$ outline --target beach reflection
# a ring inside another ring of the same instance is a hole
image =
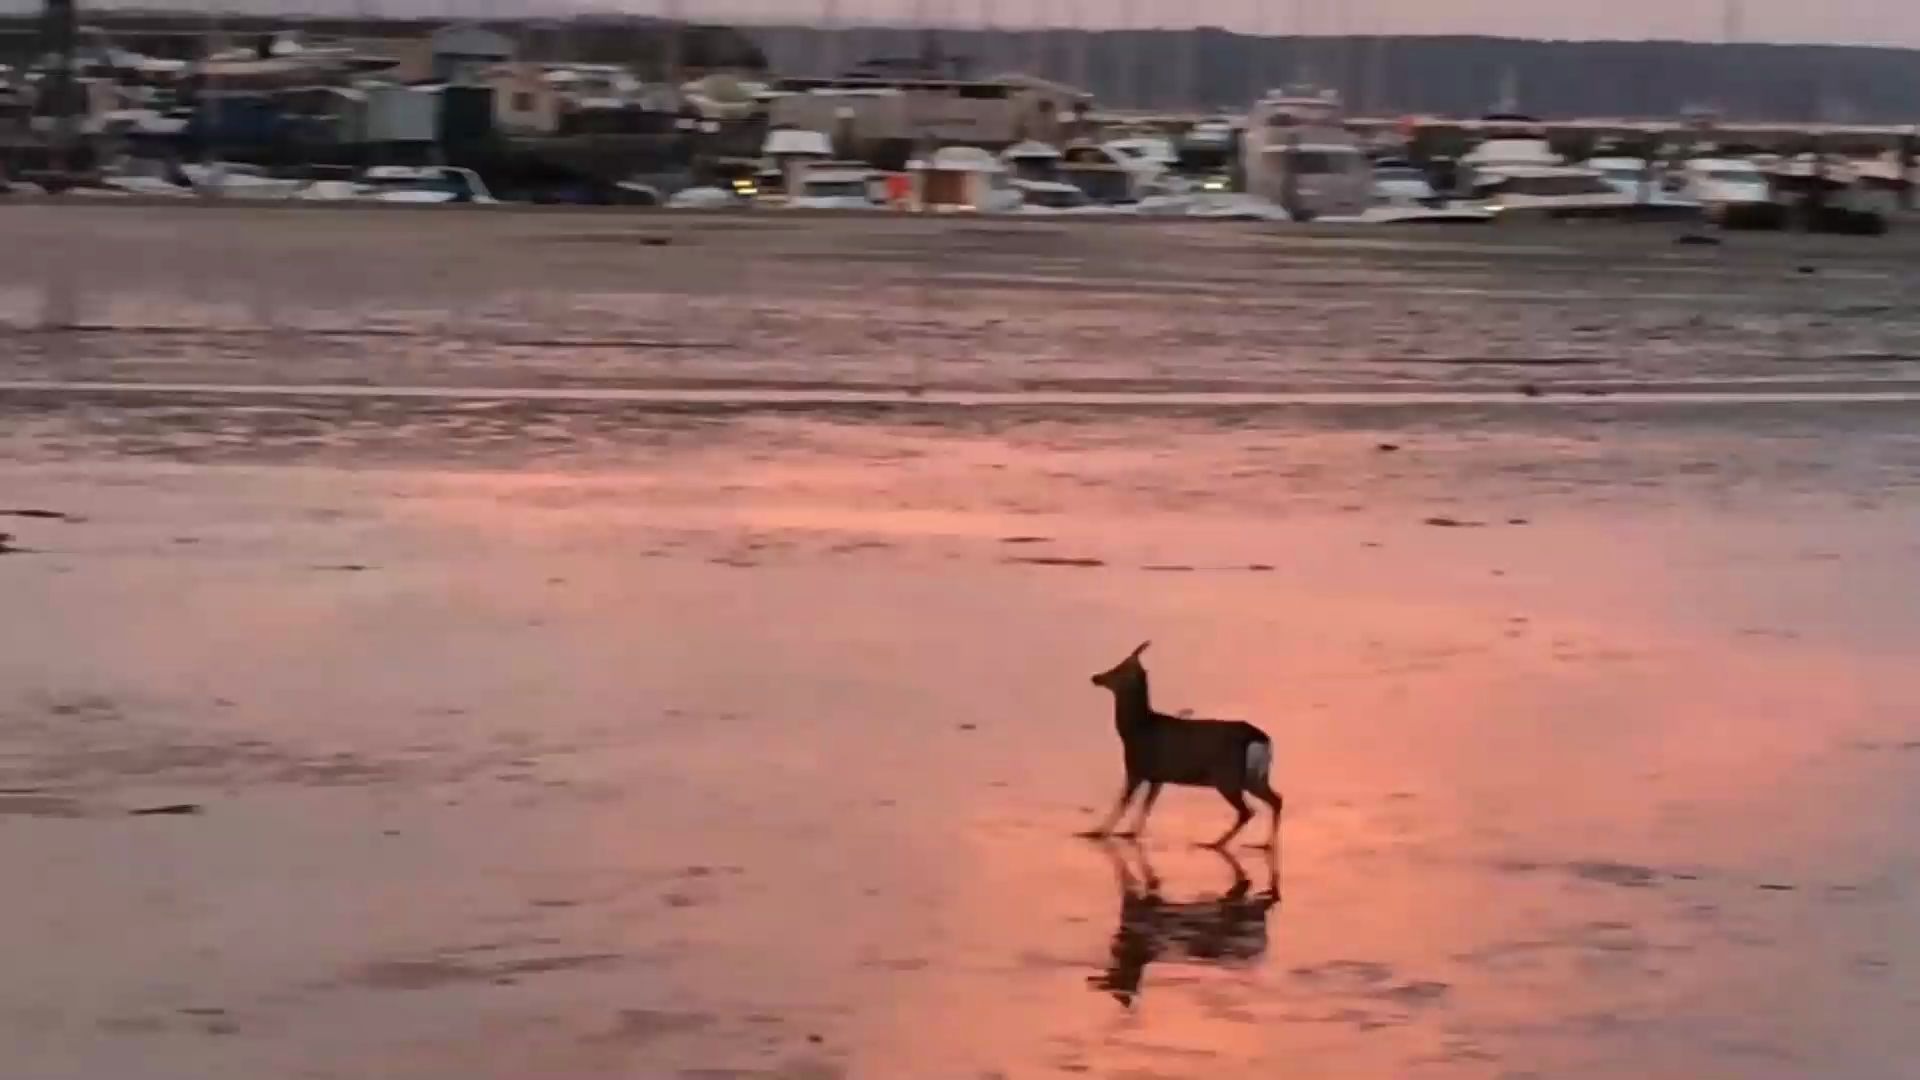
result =
[[[1169,900],[1145,849],[1136,843],[1106,842],[1099,844],[1112,863],[1119,895],[1119,919],[1109,948],[1110,962],[1104,971],[1088,977],[1088,983],[1129,1008],[1143,994],[1147,967],[1157,962],[1233,967],[1250,966],[1267,952],[1269,914],[1280,902],[1277,862],[1270,851],[1263,852],[1265,882],[1257,892],[1241,861],[1225,849],[1212,849],[1230,871],[1233,881],[1223,892],[1203,894],[1191,900]]]

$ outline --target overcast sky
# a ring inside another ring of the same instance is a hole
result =
[[[284,11],[307,10],[483,17],[587,7],[650,13],[677,13],[710,21],[817,21],[823,19],[905,22],[919,16],[952,25],[1189,26],[1203,24],[1275,33],[1479,33],[1534,37],[1717,40],[1723,36],[1728,0],[1341,0],[527,0],[227,0],[143,0],[146,6]],[[1747,40],[1870,43],[1920,46],[1920,3],[1915,0],[1741,0],[1741,36]],[[0,0],[0,10],[38,7],[37,0]]]
[[[626,0],[621,7],[652,12],[673,8],[730,17],[817,19],[830,10],[840,18],[910,17],[917,11],[960,25],[1215,25],[1284,33],[1301,27],[1307,32],[1484,33],[1539,37],[1718,40],[1726,23],[1728,0],[1283,0]],[[1920,45],[1920,4],[1912,0],[1740,0],[1742,36],[1751,40],[1857,42]]]

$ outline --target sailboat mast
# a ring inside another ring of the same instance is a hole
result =
[[[1047,44],[1051,30],[1050,10],[1048,0],[1031,0],[1031,9],[1034,17],[1034,25],[1027,40],[1028,52],[1026,63],[1028,73],[1038,78],[1051,78],[1047,63],[1048,53]]]
[[[1091,33],[1084,25],[1080,0],[1066,0],[1069,4],[1069,23],[1073,44],[1072,48],[1073,74],[1075,84],[1082,92],[1092,92],[1090,64]]]
[[[1206,110],[1205,94],[1200,84],[1199,66],[1200,29],[1197,20],[1181,29],[1184,41],[1182,52],[1182,76],[1178,93],[1186,100],[1177,104],[1182,106],[1180,111],[1201,112]]]
[[[818,36],[821,44],[816,56],[816,63],[821,70],[817,73],[826,78],[835,78],[841,72],[839,31],[840,19],[838,0],[822,0]]]

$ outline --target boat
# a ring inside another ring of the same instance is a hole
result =
[[[1369,207],[1357,215],[1317,219],[1328,224],[1391,225],[1486,225],[1498,220],[1496,212],[1482,206],[1449,202],[1433,206],[1380,204]]]
[[[228,199],[283,200],[294,198],[306,184],[306,180],[275,177],[268,174],[266,170],[257,166],[216,161],[209,163],[190,163],[179,166],[180,174],[196,193]]]
[[[1085,140],[1075,140],[1063,148],[1057,171],[1058,178],[1077,187],[1095,203],[1112,206],[1137,204],[1147,193],[1145,180],[1141,174],[1118,159],[1113,151],[1102,145]]]
[[[1707,220],[1724,228],[1743,229],[1781,229],[1787,222],[1786,207],[1775,196],[1771,179],[1761,167],[1750,160],[1728,157],[1695,157],[1684,162],[1676,175],[1682,194],[1701,205]]]
[[[1594,170],[1565,165],[1511,166],[1476,171],[1471,198],[1485,208],[1503,215],[1535,215],[1556,218],[1625,217],[1632,215],[1639,201],[1635,195],[1620,191]]]
[[[792,187],[785,206],[790,209],[839,210],[884,210],[884,203],[876,197],[875,186],[881,175],[879,171],[862,162],[823,161],[811,164],[793,174]]]
[[[1358,139],[1344,127],[1338,94],[1295,89],[1268,93],[1250,110],[1242,137],[1242,154],[1247,193],[1277,205],[1296,221],[1326,216],[1358,215],[1373,202],[1371,165]]]
[[[709,185],[702,185],[682,189],[669,196],[664,204],[671,209],[697,209],[706,210],[732,208],[751,205],[749,199],[734,188]]]
[[[389,166],[371,166],[361,174],[357,182],[361,198],[366,201],[395,204],[437,205],[460,204],[497,204],[484,181],[471,169],[446,166]]]
[[[1204,189],[1188,195],[1150,197],[1141,201],[1140,213],[1151,215],[1186,216],[1191,218],[1225,220],[1286,221],[1291,217],[1275,203],[1257,196],[1244,193]]]
[[[1165,193],[1179,187],[1179,155],[1173,142],[1161,136],[1146,134],[1109,138],[1101,144],[1115,162],[1136,175],[1136,187],[1142,194]]]
[[[756,194],[767,201],[789,192],[799,171],[815,163],[832,160],[834,156],[831,140],[822,132],[801,128],[777,128],[767,132],[761,147],[762,165],[755,175]]]
[[[1519,214],[1561,218],[1594,218],[1691,217],[1699,215],[1698,205],[1682,200],[1664,199],[1659,203],[1643,200],[1641,192],[1625,189],[1597,168],[1569,164],[1537,129],[1528,126],[1531,118],[1503,116],[1487,120],[1495,133],[1457,160],[1459,180],[1467,185],[1469,197],[1491,211],[1507,216]]]
[[[1638,197],[1658,186],[1659,177],[1658,172],[1646,159],[1638,157],[1609,155],[1589,158],[1583,163],[1585,167],[1599,173],[1604,181],[1623,193]]]
[[[1131,214],[1135,212],[1134,207],[1097,203],[1081,187],[1062,181],[1012,179],[1009,185],[1020,194],[1022,201],[1018,213],[1031,216],[1107,216]]]
[[[1318,220],[1339,224],[1394,225],[1482,225],[1496,221],[1496,213],[1483,206],[1456,202],[1434,188],[1424,169],[1402,159],[1386,158],[1375,162],[1373,168],[1373,203],[1358,214],[1329,216]]]
[[[1771,186],[1784,206],[1789,221],[1808,231],[1860,235],[1878,235],[1886,232],[1899,204],[1896,186],[1875,181],[1855,163],[1812,154],[1803,154],[1777,162],[1770,171]]]
[[[1231,117],[1208,117],[1195,123],[1180,137],[1176,144],[1180,167],[1184,172],[1208,174],[1223,172],[1230,168],[1238,144],[1239,122]]]
[[[1435,189],[1425,171],[1411,162],[1401,159],[1390,158],[1374,161],[1372,168],[1373,200],[1375,205],[1399,206],[1435,206],[1445,203],[1447,198]]]
[[[952,146],[942,148],[925,158],[908,162],[907,169],[912,182],[905,202],[909,208],[922,211],[951,212],[1005,213],[1017,211],[1023,202],[1020,192],[1013,187],[1006,168],[997,156],[979,147]]]
[[[1670,217],[1683,219],[1697,217],[1703,213],[1702,204],[1685,193],[1660,166],[1641,157],[1617,155],[1592,157],[1584,162],[1585,167],[1599,173],[1603,181],[1616,190],[1635,198],[1637,216],[1648,218]]]
[[[1490,126],[1490,135],[1458,158],[1455,164],[1456,182],[1462,190],[1471,191],[1487,176],[1513,169],[1549,169],[1567,167],[1566,159],[1555,151],[1537,124],[1524,117],[1499,116],[1482,121]]]
[[[1063,158],[1062,152],[1050,144],[1035,140],[1024,140],[1004,150],[999,157],[1016,181],[1055,182],[1059,181],[1059,166]]]
[[[330,179],[317,179],[308,183],[296,193],[295,198],[302,201],[317,202],[347,202],[358,201],[363,197],[364,191],[360,185],[352,180]]]

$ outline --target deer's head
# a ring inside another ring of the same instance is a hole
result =
[[[1151,643],[1143,642],[1115,667],[1095,675],[1091,679],[1093,684],[1119,694],[1144,688],[1147,682],[1147,672],[1139,658]]]

